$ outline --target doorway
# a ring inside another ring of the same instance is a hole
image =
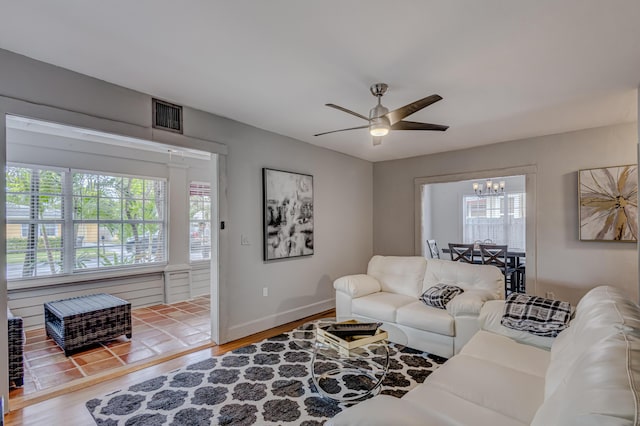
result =
[[[480,180],[467,180],[455,182],[428,184],[422,186],[422,226],[425,243],[421,254],[425,255],[430,252],[426,246],[426,240],[436,240],[442,247],[446,247],[447,243],[488,243],[508,245],[511,250],[526,251],[526,200],[525,177],[521,176],[497,177]],[[487,194],[486,184],[493,185]],[[483,186],[483,191],[473,188]],[[494,185],[499,185],[497,189],[493,189]]]
[[[88,376],[112,367],[119,367],[161,354],[174,353],[211,343],[212,335],[217,335],[217,312],[210,312],[211,299],[217,288],[217,206],[212,201],[217,193],[217,155],[203,151],[38,120],[6,115],[6,144],[6,259],[7,303],[13,314],[22,318],[27,337],[24,360],[29,370],[40,374],[37,385],[31,383],[30,390],[38,390],[63,383],[73,375]],[[106,292],[132,302],[135,340],[122,339],[88,349],[88,355],[61,359],[55,352],[58,348],[43,338],[42,302],[68,298],[87,293]],[[25,377],[25,390],[30,377]]]
[[[524,166],[519,167],[419,178],[415,179],[415,254],[430,258],[431,254],[427,241],[436,241],[441,259],[450,259],[449,254],[442,251],[451,243],[467,243],[471,244],[488,243],[508,245],[511,255],[526,266],[525,290],[530,293],[535,292],[536,272],[535,232],[536,166]],[[491,182],[491,189],[487,192],[487,182]]]

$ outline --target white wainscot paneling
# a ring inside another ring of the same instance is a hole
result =
[[[147,306],[164,303],[164,278],[162,272],[158,272],[117,278],[113,278],[69,284],[59,284],[50,286],[24,289],[8,290],[8,305],[14,315],[23,317],[25,329],[31,329],[44,327],[44,303],[51,301],[98,293],[107,293],[126,300],[132,304],[132,308]]]
[[[200,262],[192,264],[191,277],[191,299],[199,296],[208,295],[211,293],[211,285],[210,281],[211,277],[210,270],[210,262]]]
[[[165,299],[166,303],[175,303],[181,301],[189,300],[191,297],[191,267],[188,265],[172,265],[165,270]]]

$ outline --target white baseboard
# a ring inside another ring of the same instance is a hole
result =
[[[240,324],[229,327],[227,334],[227,341],[231,341],[272,328],[309,316],[335,308],[335,298],[317,302],[312,304],[281,312]]]

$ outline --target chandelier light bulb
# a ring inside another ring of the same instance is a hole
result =
[[[506,181],[495,182],[495,183],[491,180],[487,180],[484,184],[477,182],[472,182],[472,188],[475,193],[480,196],[486,195],[499,194],[504,194],[506,186]]]

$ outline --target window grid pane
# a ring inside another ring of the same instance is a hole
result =
[[[7,279],[31,278],[96,269],[165,262],[165,225],[164,220],[166,182],[162,180],[113,176],[95,173],[80,173],[46,169],[33,166],[16,166],[10,165],[6,167],[7,267]],[[64,242],[66,222],[74,228],[68,236],[74,241],[69,245]],[[65,213],[65,196],[71,195],[70,212]],[[127,203],[133,213],[129,220],[125,215]],[[65,252],[73,260],[65,267]],[[131,187],[125,187],[124,182],[131,182]]]
[[[64,231],[63,208],[64,196],[63,192],[64,172],[36,167],[28,167],[6,166],[6,199],[5,212],[7,220],[6,231],[7,279],[28,278],[58,274],[62,270],[63,246],[62,236]]]
[[[463,196],[463,215],[464,219],[463,230],[463,243],[469,243],[482,242],[488,240],[496,244],[506,244],[511,249],[519,249],[524,250],[526,245],[525,236],[526,231],[525,210],[525,192],[517,192],[494,196],[487,196],[467,195]]]
[[[189,189],[190,201],[190,221],[189,225],[190,233],[190,261],[206,260],[211,258],[211,222],[210,217],[211,207],[210,184],[192,182]]]
[[[75,269],[106,268],[165,262],[165,225],[157,211],[164,209],[166,184],[163,180],[145,179],[129,177],[119,177],[104,175],[86,175],[74,173],[74,182],[98,182],[93,192],[81,186],[74,186],[77,195],[84,194],[82,200],[88,211],[87,215],[78,216],[73,225],[82,225],[96,230],[89,235],[84,235],[79,227],[77,237],[85,240],[83,247],[95,246],[96,255],[90,257],[84,262],[75,262]],[[83,249],[83,255],[88,256],[87,251]],[[96,202],[88,202],[92,197]],[[91,220],[91,216],[98,219]],[[96,239],[87,238],[91,236]],[[91,210],[95,208],[95,213]]]

